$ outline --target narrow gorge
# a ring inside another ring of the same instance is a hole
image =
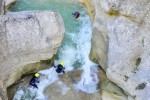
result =
[[[149,0],[74,0],[0,0],[0,49],[0,69],[0,100],[150,100],[150,95],[149,60],[150,57],[149,52],[150,20],[149,14],[150,5]],[[29,81],[36,72],[40,73],[40,83],[37,84],[38,89],[29,86]],[[65,74],[58,74],[53,66],[58,64],[63,61],[65,64]],[[77,11],[81,14],[78,20],[74,19],[72,13]]]

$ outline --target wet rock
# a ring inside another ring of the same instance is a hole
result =
[[[69,90],[65,93],[64,94],[59,91],[62,89],[58,89],[61,87],[55,84],[57,83],[55,83],[51,85],[46,89],[45,93],[47,94],[47,95],[49,99],[47,100],[100,100],[101,96],[100,97],[100,93],[90,94],[85,93],[81,91],[76,91],[73,87],[69,87]]]
[[[48,99],[49,100],[60,100],[58,99],[65,100],[77,100],[75,99],[82,100],[113,100],[117,100],[114,98],[117,98],[119,100],[127,100],[127,96],[123,93],[122,89],[118,87],[113,83],[108,80],[106,76],[104,71],[103,70],[99,70],[98,74],[100,75],[98,76],[100,80],[99,88],[100,88],[99,92],[91,94],[87,93],[81,91],[76,88],[75,88],[74,84],[75,84],[80,81],[80,78],[82,74],[82,72],[81,70],[77,70],[75,71],[68,72],[65,74],[63,74],[59,76],[60,80],[54,83],[49,85],[45,90],[45,94],[47,95]],[[76,81],[73,80],[76,79]],[[107,99],[108,98],[110,99]]]
[[[28,83],[29,85],[29,82],[31,79],[33,75],[27,75],[25,76],[24,76],[19,80],[7,88],[7,90],[8,100],[13,100],[13,98],[16,92],[19,88],[19,87],[26,86]]]
[[[80,81],[80,79],[82,72],[81,70],[75,70],[77,71],[72,71],[65,74],[59,76],[60,80],[54,83],[49,85],[45,90],[45,94],[47,95],[48,99],[49,100],[100,100],[101,96],[99,92],[93,94],[89,94],[81,91],[75,88],[74,85],[75,84]]]
[[[82,70],[78,70],[74,71],[71,71],[61,75],[59,77],[62,82],[67,85],[76,84],[81,80],[81,78]]]

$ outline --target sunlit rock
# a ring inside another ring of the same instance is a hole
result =
[[[137,100],[148,100],[150,97],[150,88],[149,84],[150,84],[149,70],[150,70],[149,66],[150,56],[149,57],[150,49],[149,45],[150,39],[149,41],[150,33],[149,35],[150,29],[150,15],[149,10],[150,6],[148,0],[135,0],[131,2],[131,1],[127,0],[126,2],[114,3],[114,8],[115,6],[117,11],[118,9],[118,16],[112,15],[114,16],[110,16],[110,22],[108,23],[109,35],[109,46],[108,61],[108,65],[107,74],[108,78],[114,82],[123,89],[129,94]]]
[[[149,0],[118,0],[107,0],[109,1],[103,0],[82,0],[87,2],[89,1],[93,2],[92,6],[95,12],[95,14],[93,24],[92,48],[91,51],[91,59],[100,64],[102,68],[106,71],[107,75],[108,78],[120,87],[129,95],[133,98],[137,100],[148,100],[150,97],[150,87],[149,60],[150,56],[149,55],[149,44],[150,40],[149,39],[150,33],[149,35],[150,29],[150,12],[149,14],[150,5]]]
[[[8,8],[14,3],[18,0],[3,0],[4,4],[5,2],[5,7]]]
[[[0,0],[0,15],[4,13],[4,2],[1,1],[3,0]]]

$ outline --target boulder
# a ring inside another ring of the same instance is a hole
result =
[[[18,12],[12,13],[14,12],[9,12],[5,15],[1,15],[0,18],[0,49],[1,47],[0,54],[0,81],[1,81],[3,85],[0,89],[5,89],[9,86],[17,81],[23,75],[21,74],[26,74],[33,73],[40,70],[41,69],[45,68],[47,66],[39,66],[42,65],[37,63],[41,61],[41,60],[45,60],[52,59],[53,55],[57,52],[59,46],[60,46],[64,36],[64,26],[63,21],[61,17],[57,12],[45,11],[32,11],[24,12],[26,11],[22,12]]]

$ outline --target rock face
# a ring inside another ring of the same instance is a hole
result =
[[[61,79],[56,82],[50,85],[46,88],[45,92],[46,96],[47,94],[48,100],[100,100],[101,96],[99,92],[94,94],[89,94],[75,89],[73,84],[75,84],[80,81],[81,76],[82,72],[83,71],[77,70],[79,71],[74,71],[64,74],[66,75],[61,75],[59,78]]]
[[[127,94],[132,96],[135,100],[149,100],[150,96],[150,75],[149,73],[150,69],[149,65],[150,59],[149,52],[150,54],[150,48],[149,44],[150,40],[150,11],[150,1],[148,0],[106,0],[84,0],[84,2],[92,2],[92,4],[87,5],[87,7],[91,7],[88,5],[92,5],[93,9],[95,10],[95,14],[93,24],[93,32],[92,43],[91,58],[102,66],[102,67],[106,72],[108,78],[124,90]],[[91,13],[93,12],[88,12]]]
[[[81,70],[77,70],[75,71],[69,72],[60,76],[59,77],[60,80],[48,86],[49,87],[45,89],[45,94],[47,95],[48,99],[49,100],[77,100],[75,99],[80,100],[127,100],[127,97],[120,88],[119,89],[116,85],[109,81],[108,80],[105,75],[104,71],[100,70],[98,72],[99,76],[98,76],[100,80],[100,85],[99,83],[101,90],[99,92],[92,94],[86,93],[79,90],[75,88],[74,84],[78,83],[80,80],[82,73],[82,71]]]
[[[115,5],[116,9],[114,11],[116,10],[118,14],[117,16],[113,16],[111,17],[115,17],[110,20],[108,27],[109,27],[109,38],[110,36],[109,43],[108,64],[107,75],[111,80],[117,84],[122,88],[129,94],[137,100],[149,100],[150,98],[150,75],[149,73],[150,69],[149,65],[150,57],[149,52],[150,54],[150,48],[149,44],[150,40],[149,41],[150,33],[150,11],[150,1],[148,0],[135,0],[131,1],[127,0],[126,2],[117,3],[116,1]]]
[[[16,2],[18,0],[2,0],[6,3],[5,4],[6,9],[10,7],[11,5],[12,4]]]
[[[54,54],[55,54],[63,39],[64,33],[64,25],[62,19],[58,13],[57,12],[43,11],[35,11],[33,12],[24,12],[8,13],[5,15],[0,16],[0,49],[1,47],[0,54],[0,82],[2,82],[2,84],[0,88],[0,92],[2,90],[6,90],[6,88],[12,84],[21,77],[22,74],[32,73],[41,69],[37,66],[29,65],[28,67],[28,64],[39,62],[43,60],[51,59]],[[40,66],[43,67],[45,66]]]
[[[2,0],[0,0],[0,15],[4,13],[4,4]]]

